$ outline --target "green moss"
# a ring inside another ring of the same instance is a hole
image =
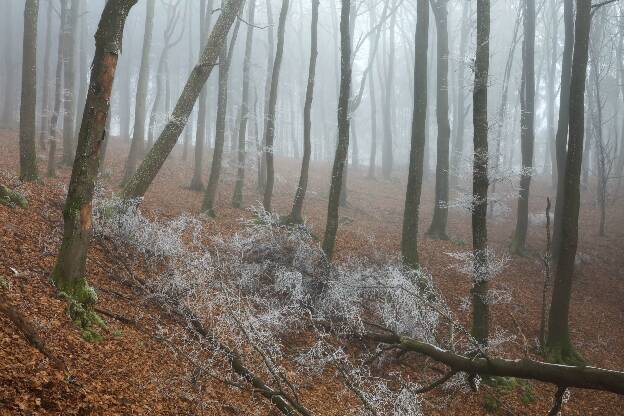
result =
[[[0,204],[6,205],[11,207],[16,206],[26,209],[28,206],[28,202],[24,195],[17,191],[12,190],[7,187],[3,185],[0,185]]]
[[[490,393],[486,393],[484,396],[484,401],[483,405],[486,411],[492,413],[493,413],[497,412],[501,405],[500,400],[494,395]]]
[[[569,342],[565,342],[563,345],[551,346],[547,346],[545,351],[545,355],[548,361],[552,363],[576,366],[582,366],[586,365],[586,361],[582,355],[575,350]]]
[[[93,289],[84,281],[77,289],[75,285],[71,292],[63,291],[59,291],[59,296],[67,302],[67,313],[75,325],[80,328],[81,335],[87,342],[100,342],[103,338],[99,331],[106,326],[105,321],[92,309],[97,299],[97,295]]]
[[[0,289],[7,290],[10,288],[10,283],[8,279],[4,276],[0,275]]]

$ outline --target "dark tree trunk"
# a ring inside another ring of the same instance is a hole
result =
[[[448,95],[448,56],[449,52],[448,41],[448,13],[447,8],[448,0],[432,0],[432,4],[435,18],[437,35],[437,88],[436,113],[438,130],[437,147],[435,202],[433,219],[427,234],[432,238],[444,240],[448,239],[447,232],[448,208],[449,180],[449,149],[450,131]]]
[[[419,267],[418,248],[417,244],[420,201],[422,188],[423,166],[428,95],[427,90],[428,83],[427,78],[429,15],[429,2],[425,0],[417,0],[417,14],[415,46],[414,83],[414,102],[412,124],[410,158],[402,230],[401,252],[403,263],[410,267],[415,268]]]
[[[577,0],[573,55],[571,70],[569,105],[569,136],[565,172],[565,176],[561,176],[564,187],[563,198],[557,205],[561,205],[561,243],[555,275],[549,319],[548,334],[546,345],[551,360],[557,362],[576,362],[579,358],[571,344],[569,328],[569,312],[574,266],[578,241],[578,221],[580,205],[580,185],[581,165],[583,157],[584,125],[584,101],[587,70],[589,38],[591,22],[591,0]]]
[[[135,113],[133,132],[129,154],[125,164],[124,181],[129,180],[131,176],[135,173],[139,158],[144,152],[145,144],[145,125],[147,109],[147,98],[149,85],[150,71],[150,55],[153,33],[155,5],[155,1],[149,1],[146,6],[146,15],[142,51],[142,55],[137,84],[137,89],[135,103]]]
[[[264,95],[264,113],[265,111],[264,123],[266,123],[266,112],[269,106],[269,101],[271,82],[273,72],[274,56],[275,45],[273,28],[274,24],[272,8],[272,0],[266,0],[267,16],[267,35],[268,47],[265,88]],[[258,172],[257,189],[259,193],[264,193],[266,185],[266,154],[265,150],[266,144],[264,134],[259,151],[261,152],[259,156]]]
[[[122,42],[123,30],[128,13],[137,0],[109,0],[104,8],[96,35],[96,51],[92,66],[88,96],[85,106],[73,169],[63,214],[64,222],[64,230],[62,242],[51,277],[58,290],[72,297],[75,301],[84,305],[90,305],[96,300],[94,292],[88,285],[85,278],[86,259],[92,228],[92,201],[100,160],[100,153],[102,142],[105,136],[105,129],[114,77]]]
[[[552,247],[552,256],[555,264],[557,264],[556,259],[558,258],[562,240],[562,227],[564,192],[565,188],[566,150],[568,137],[570,102],[570,87],[574,40],[574,0],[564,0],[564,28],[565,32],[563,54],[561,67],[560,100],[557,131],[556,136],[556,152],[557,186],[556,203],[554,213]]]
[[[65,23],[62,29],[63,33],[64,75],[64,101],[63,138],[63,164],[67,166],[72,166],[76,142],[74,135],[75,113],[74,109],[75,91],[75,34],[79,13],[77,0],[71,0],[71,9],[67,8],[69,0],[62,0],[62,6],[65,10],[66,16]]]
[[[236,208],[242,208],[243,204],[243,190],[245,174],[246,152],[246,148],[247,126],[250,113],[249,106],[249,98],[251,62],[251,56],[253,48],[253,27],[255,19],[255,1],[250,1],[249,6],[247,19],[249,24],[247,31],[243,67],[243,83],[238,134],[237,176],[232,201],[232,205]]]
[[[136,172],[126,185],[122,193],[124,198],[129,199],[142,197],[145,193],[175,145],[193,109],[195,103],[215,64],[221,48],[226,42],[228,33],[245,0],[228,0],[223,7],[221,14],[217,20],[198,63],[193,69],[169,119],[158,139],[148,153]]]
[[[523,51],[523,64],[520,100],[521,104],[521,139],[522,171],[520,179],[520,188],[517,209],[517,219],[515,231],[511,246],[511,252],[515,254],[523,254],[525,250],[528,225],[529,196],[533,165],[533,159],[535,135],[534,129],[535,109],[535,66],[534,62],[535,48],[535,0],[525,0]]]
[[[490,44],[490,0],[477,0],[477,35],[475,65],[475,77],[473,93],[473,122],[474,128],[473,145],[474,149],[473,170],[472,232],[473,246],[474,278],[472,292],[473,311],[472,336],[481,344],[487,345],[489,334],[489,307],[487,302],[488,286],[487,239],[487,202],[489,181],[488,176],[488,87]]]
[[[263,141],[265,145],[264,150],[264,156],[266,163],[266,183],[264,188],[263,205],[265,210],[270,212],[272,208],[271,204],[274,184],[274,156],[275,116],[281,64],[283,56],[285,28],[286,19],[289,6],[289,0],[283,0],[278,23],[277,44],[275,59],[272,69],[272,73],[268,103],[268,107],[266,111]]]
[[[25,4],[24,15],[22,75],[21,103],[20,108],[20,131],[19,135],[20,153],[20,180],[31,181],[38,179],[36,147],[36,111],[37,79],[37,25],[39,6],[39,0],[27,0]]]
[[[349,140],[349,107],[351,91],[351,54],[350,21],[351,0],[342,0],[342,5],[340,23],[341,55],[341,75],[337,116],[338,122],[338,139],[332,171],[326,227],[322,248],[330,262],[334,254],[336,236],[338,227],[338,215],[343,174],[348,154]]]

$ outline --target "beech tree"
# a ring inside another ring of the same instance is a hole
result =
[[[425,138],[427,107],[427,64],[429,21],[429,2],[425,0],[417,0],[417,15],[415,45],[415,54],[416,58],[414,68],[414,103],[412,121],[410,158],[402,228],[401,253],[404,264],[414,268],[419,268],[418,247],[418,225],[423,173],[423,164],[425,148]]]
[[[92,200],[100,162],[100,149],[105,136],[105,127],[110,105],[110,98],[119,54],[121,50],[123,31],[129,11],[136,4],[137,0],[108,0],[104,8],[95,37],[96,50],[91,69],[90,83],[78,140],[78,145],[63,214],[64,225],[62,241],[51,277],[58,290],[69,296],[77,303],[87,307],[93,304],[96,300],[95,294],[88,284],[85,277],[87,253],[92,230]]]
[[[27,181],[38,179],[36,147],[36,124],[37,68],[37,25],[39,6],[39,0],[26,0],[24,14],[23,52],[22,67],[22,81],[20,115],[20,131],[19,135],[20,149],[20,179]]]
[[[71,7],[70,0],[61,0],[61,7],[64,11],[66,17],[63,21],[63,59],[64,63],[63,67],[64,75],[63,102],[64,106],[63,121],[63,164],[71,167],[76,145],[74,134],[75,114],[74,108],[75,92],[75,32],[77,25],[79,14],[79,0],[71,0]]]

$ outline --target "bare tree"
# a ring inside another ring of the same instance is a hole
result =
[[[43,64],[43,80],[41,105],[39,146],[43,149],[47,149],[47,142],[46,138],[49,132],[49,124],[51,112],[49,100],[49,96],[51,83],[50,76],[50,56],[52,47],[51,43],[52,39],[52,20],[53,12],[52,1],[48,2],[46,17],[46,26]]]
[[[74,107],[75,93],[75,87],[74,83],[75,77],[75,35],[79,14],[79,0],[71,0],[71,9],[69,6],[69,0],[62,0],[62,9],[64,9],[66,18],[63,22],[64,24],[62,28],[63,36],[63,47],[64,63],[63,67],[64,75],[63,102],[64,106],[63,129],[63,164],[67,166],[72,166],[75,147],[74,127],[75,121],[75,111]]]

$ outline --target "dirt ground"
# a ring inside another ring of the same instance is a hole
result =
[[[108,333],[101,343],[86,343],[64,312],[64,305],[47,279],[61,238],[63,197],[71,169],[61,166],[58,177],[24,185],[15,178],[19,161],[16,132],[0,131],[0,183],[16,187],[29,197],[29,209],[11,209],[0,205],[0,277],[7,282],[5,291],[13,306],[31,320],[48,346],[68,367],[66,373],[53,369],[37,350],[31,347],[6,317],[0,315],[0,415],[27,414],[210,414],[272,414],[273,410],[249,392],[233,389],[215,381],[205,395],[205,408],[199,409],[189,393],[175,383],[187,364],[149,334],[149,328],[139,329],[109,318]],[[624,201],[620,198],[609,206],[607,236],[598,237],[598,216],[593,189],[583,193],[578,264],[573,290],[571,323],[573,343],[593,366],[624,370],[624,221]],[[366,169],[351,168],[349,172],[348,207],[342,208],[337,247],[338,260],[354,255],[388,258],[398,256],[405,184],[403,175],[390,181],[366,179]],[[513,258],[493,286],[511,291],[512,303],[492,307],[492,326],[516,335],[516,343],[509,350],[509,357],[521,357],[525,349],[524,338],[532,352],[538,335],[544,274],[540,257],[545,249],[545,227],[542,220],[547,196],[554,196],[548,178],[537,178],[532,185],[530,207],[532,218],[528,238],[527,256]],[[469,293],[470,280],[453,269],[450,253],[470,248],[470,214],[457,207],[449,212],[449,241],[434,241],[423,236],[419,243],[420,259],[458,315],[466,315],[459,306]],[[174,216],[184,212],[199,213],[202,194],[188,190],[192,174],[192,162],[182,160],[180,149],[175,149],[145,197],[144,208],[154,215]],[[452,397],[446,408],[437,408],[425,398],[423,407],[427,414],[486,415],[484,404],[488,395],[500,396],[501,406],[492,414],[515,415],[547,414],[555,387],[531,381],[534,400],[524,404],[519,388],[505,393],[487,387],[477,394],[467,393]],[[128,317],[159,312],[142,309],[133,292],[119,282],[122,267],[104,242],[95,241],[88,257],[88,277],[99,293],[98,308]],[[203,218],[206,229],[215,234],[231,234],[240,229],[240,219],[251,215],[249,211],[230,208],[235,164],[228,161],[219,189],[216,219]],[[322,235],[326,215],[330,164],[314,162],[304,215],[316,234]],[[563,415],[624,415],[624,398],[611,394],[574,390],[564,409]],[[279,158],[273,208],[282,215],[289,212],[299,171],[299,162]],[[318,415],[341,415],[347,403],[333,402],[331,374],[323,385],[310,388],[303,393],[303,402]],[[499,252],[506,253],[515,223],[513,209],[506,213],[496,213],[489,221],[490,246]],[[113,190],[120,181],[128,145],[117,140],[110,145],[104,171],[104,182]],[[432,217],[434,177],[427,177],[422,200],[420,231],[425,232]],[[247,207],[261,199],[255,189],[255,170],[249,168],[244,193]],[[40,172],[45,172],[46,156],[41,154]]]

